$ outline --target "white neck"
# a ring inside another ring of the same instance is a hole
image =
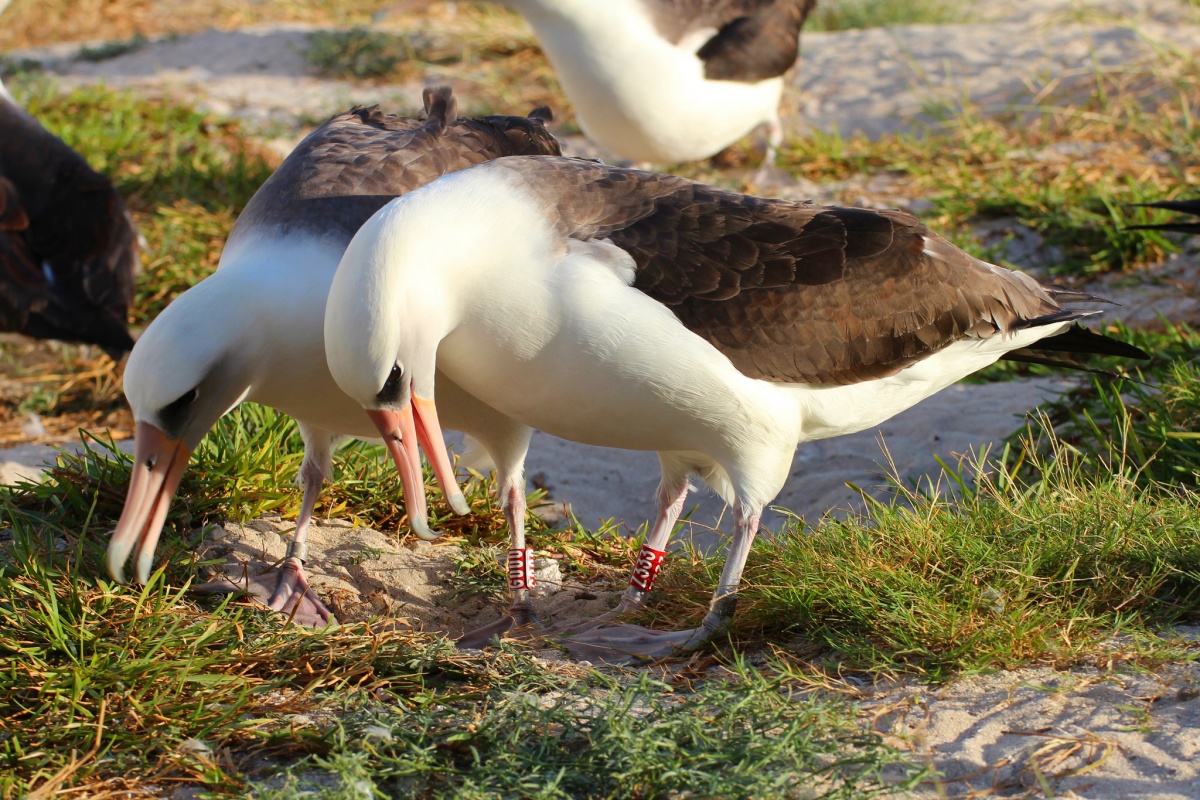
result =
[[[433,390],[433,360],[440,342],[465,319],[498,306],[481,300],[502,298],[518,285],[506,279],[528,263],[536,263],[551,244],[551,235],[535,203],[495,161],[443,177],[389,204],[362,227],[350,244],[332,286],[326,317],[326,343],[331,364],[359,364],[362,370],[346,369],[348,379],[359,385],[344,386],[352,396],[367,398],[375,393],[380,375],[368,374],[372,368],[391,363],[398,355],[412,371],[414,391],[428,397]]]

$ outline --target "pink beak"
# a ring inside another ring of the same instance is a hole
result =
[[[135,428],[135,458],[125,505],[107,550],[107,565],[110,576],[119,583],[124,583],[124,565],[131,552],[135,559],[135,573],[137,581],[144,584],[148,581],[154,553],[170,503],[181,480],[191,453],[183,440],[171,439],[156,426],[140,421]]]
[[[399,472],[405,496],[405,505],[411,529],[419,537],[426,540],[436,539],[440,534],[429,527],[425,492],[422,476],[418,442],[422,445],[431,463],[435,475],[452,509],[459,515],[469,513],[469,507],[457,483],[445,446],[434,402],[414,395],[412,401],[399,411],[367,410],[368,415],[379,431]]]

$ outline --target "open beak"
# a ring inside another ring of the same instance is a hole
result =
[[[135,573],[138,583],[148,582],[155,549],[172,499],[184,473],[191,452],[182,440],[172,439],[154,425],[140,421],[135,428],[135,459],[125,505],[107,550],[107,565],[110,576],[119,583],[124,583],[124,565],[131,552],[135,558]]]
[[[379,431],[400,474],[405,498],[405,505],[411,529],[419,537],[426,540],[435,540],[441,534],[430,529],[428,524],[427,507],[418,448],[418,440],[424,447],[433,467],[435,475],[455,513],[466,514],[469,508],[457,484],[445,447],[433,402],[415,397],[413,401],[398,411],[368,410],[368,415]]]

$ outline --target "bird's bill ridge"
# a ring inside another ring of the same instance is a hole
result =
[[[423,540],[434,540],[440,535],[428,526],[427,506],[418,447],[418,440],[424,445],[438,481],[453,509],[458,513],[466,513],[467,506],[457,484],[445,450],[443,438],[432,401],[414,398],[414,402],[407,403],[399,411],[381,410],[367,410],[368,415],[379,431],[400,474],[405,500],[406,511],[412,531]]]
[[[135,458],[125,504],[117,526],[111,537],[107,553],[107,566],[110,576],[119,583],[124,583],[124,566],[131,553],[135,560],[136,581],[147,583],[155,550],[168,510],[190,458],[190,451],[183,439],[171,439],[158,427],[146,422],[138,422],[135,429]]]
[[[416,422],[416,430],[419,441],[431,463],[434,473],[452,510],[458,515],[467,515],[470,509],[457,483],[454,471],[445,444],[434,402],[414,394],[412,400]]]

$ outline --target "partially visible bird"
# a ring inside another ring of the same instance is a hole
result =
[[[326,367],[322,323],[327,292],[343,250],[361,224],[388,201],[452,171],[493,159],[521,154],[558,154],[558,143],[544,128],[545,108],[527,117],[459,118],[450,89],[425,90],[426,121],[384,115],[376,105],[336,115],[304,139],[252,198],[230,234],[217,271],[171,303],[140,337],[128,361],[123,384],[136,421],[136,455],[125,507],[108,547],[108,572],[121,583],[127,558],[133,556],[137,581],[147,582],[161,528],[192,451],[218,418],[246,399],[270,405],[296,418],[306,451],[300,473],[305,492],[294,539],[279,570],[206,586],[211,591],[246,591],[305,625],[327,624],[333,616],[310,588],[303,569],[306,533],[324,478],[330,474],[332,447],[344,434],[372,439],[378,433],[360,406],[337,389]],[[449,426],[473,435],[487,452],[520,470],[530,433],[447,382],[445,415]],[[419,469],[402,475],[414,531],[427,539],[437,536],[425,524],[424,490]],[[468,511],[443,449],[432,462],[454,510]],[[516,513],[524,514],[524,494]]]
[[[692,631],[660,632],[610,623],[613,612],[572,631],[565,642],[577,654],[611,660],[658,658],[695,647],[728,626],[761,511],[785,483],[797,444],[868,429],[994,361],[1028,349],[1145,357],[1142,350],[1077,325],[1087,313],[1066,306],[1099,300],[972,258],[904,212],[832,207],[747,196],[667,175],[615,168],[578,159],[532,157],[500,160],[448,175],[387,205],[362,227],[346,250],[330,289],[325,316],[326,354],[333,377],[346,393],[371,413],[385,439],[412,438],[387,420],[408,415],[427,421],[426,441],[439,442],[433,401],[444,377],[512,420],[576,442],[658,452],[662,469],[657,518],[644,544],[618,612],[645,604],[694,474],[708,482],[733,509],[735,530],[728,557],[703,623]],[[528,590],[532,551],[514,539],[508,562],[514,608]]]
[[[1154,208],[1180,212],[1200,218],[1200,198],[1184,200],[1164,201],[1136,204],[1141,207]],[[1193,234],[1200,234],[1200,219],[1191,221],[1174,221],[1165,223],[1132,225],[1126,227],[1130,229],[1147,229],[1160,230]]]
[[[531,25],[575,111],[580,127],[590,140],[615,157],[641,163],[668,164],[709,158],[762,124],[769,130],[768,163],[784,138],[779,111],[785,74],[797,60],[800,30],[817,0],[498,0],[521,14]],[[407,8],[430,4],[431,0],[409,0]]]
[[[0,329],[39,338],[98,344],[115,357],[134,346],[127,328],[127,311],[132,301],[139,262],[137,232],[122,200],[109,179],[93,170],[77,153],[21,108],[0,82]]]

